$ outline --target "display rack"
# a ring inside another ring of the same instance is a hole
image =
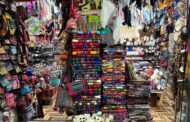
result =
[[[100,78],[101,70],[101,66],[100,47],[99,49],[100,41],[100,35],[97,33],[87,33],[89,34],[83,33],[76,33],[75,35],[74,33],[74,38],[72,41],[72,46],[73,64],[75,69],[77,73],[81,74],[83,78],[84,78],[87,84],[87,93],[85,94],[79,95],[76,97],[74,97],[74,104],[77,112],[80,113],[94,113],[100,110],[101,98],[101,82]],[[74,80],[80,79],[79,75],[78,74],[74,74],[73,79]]]
[[[126,96],[127,90],[125,80],[125,58],[124,60],[125,55],[125,51],[123,47],[121,46],[115,46],[111,47],[105,47],[103,50],[103,54],[102,67],[103,73],[102,77],[103,83],[102,92],[103,90],[102,97],[102,112],[107,114],[111,114],[114,115],[114,120],[119,122],[122,121],[128,117],[128,115],[126,105]]]
[[[152,121],[152,118],[149,111],[149,106],[148,101],[149,103],[150,89],[150,85],[148,81],[146,80],[138,79],[137,77],[137,80],[133,80],[129,81],[127,85],[128,89],[127,100],[127,105],[129,114],[129,118],[138,122],[141,121]]]
[[[152,119],[151,115],[149,111],[149,106],[150,88],[150,82],[148,81],[148,77],[146,74],[146,70],[150,68],[147,68],[152,65],[155,61],[154,55],[155,49],[155,44],[151,42],[150,44],[140,44],[135,45],[134,43],[130,44],[131,42],[127,42],[125,50],[126,50],[126,58],[125,56],[127,70],[126,73],[128,78],[127,89],[128,89],[127,96],[127,106],[129,115],[129,119],[139,122],[140,121],[152,121]]]

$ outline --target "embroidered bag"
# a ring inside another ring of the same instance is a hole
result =
[[[6,88],[9,84],[10,86],[10,83],[8,79],[4,76],[1,76],[0,79],[0,85],[4,88]]]
[[[9,108],[10,109],[14,107],[15,97],[13,93],[7,93],[6,96],[6,102],[7,106],[6,104],[7,108]]]

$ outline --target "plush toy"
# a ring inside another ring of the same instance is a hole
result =
[[[89,115],[91,114],[86,114],[74,116],[73,121],[74,122],[112,122],[113,120],[113,115],[109,115],[109,116],[102,115],[102,112],[98,112],[96,113],[91,116]]]
[[[151,79],[151,85],[153,90],[164,90],[165,88],[165,84],[166,80],[161,77],[163,77],[163,73],[157,69],[155,70],[154,71],[154,72],[150,79]]]
[[[114,116],[113,115],[109,115],[109,116],[105,118],[105,122],[112,122],[114,120]]]

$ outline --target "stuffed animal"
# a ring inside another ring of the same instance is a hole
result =
[[[154,74],[152,75],[150,79],[151,79],[151,85],[153,90],[164,90],[165,88],[165,86],[166,80],[162,78],[163,76],[163,72],[162,72],[157,69],[155,71],[154,69]]]
[[[102,115],[102,112],[96,112],[98,113],[94,113],[91,117],[90,114],[86,114],[74,116],[73,121],[74,122],[112,122],[113,120],[113,115],[109,115],[109,116]]]

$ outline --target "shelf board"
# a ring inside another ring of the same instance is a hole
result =
[[[148,82],[150,81],[140,78],[142,77],[137,77],[137,79],[135,80],[131,80],[128,82],[132,81],[139,82]]]
[[[146,59],[127,59],[125,60],[132,61],[156,61],[154,59],[150,60]]]
[[[146,55],[144,55],[125,55],[128,57],[142,57]]]
[[[126,45],[126,47],[155,47],[155,45]]]
[[[163,93],[166,91],[164,91],[152,90],[151,89],[151,93],[160,93],[158,94]]]

